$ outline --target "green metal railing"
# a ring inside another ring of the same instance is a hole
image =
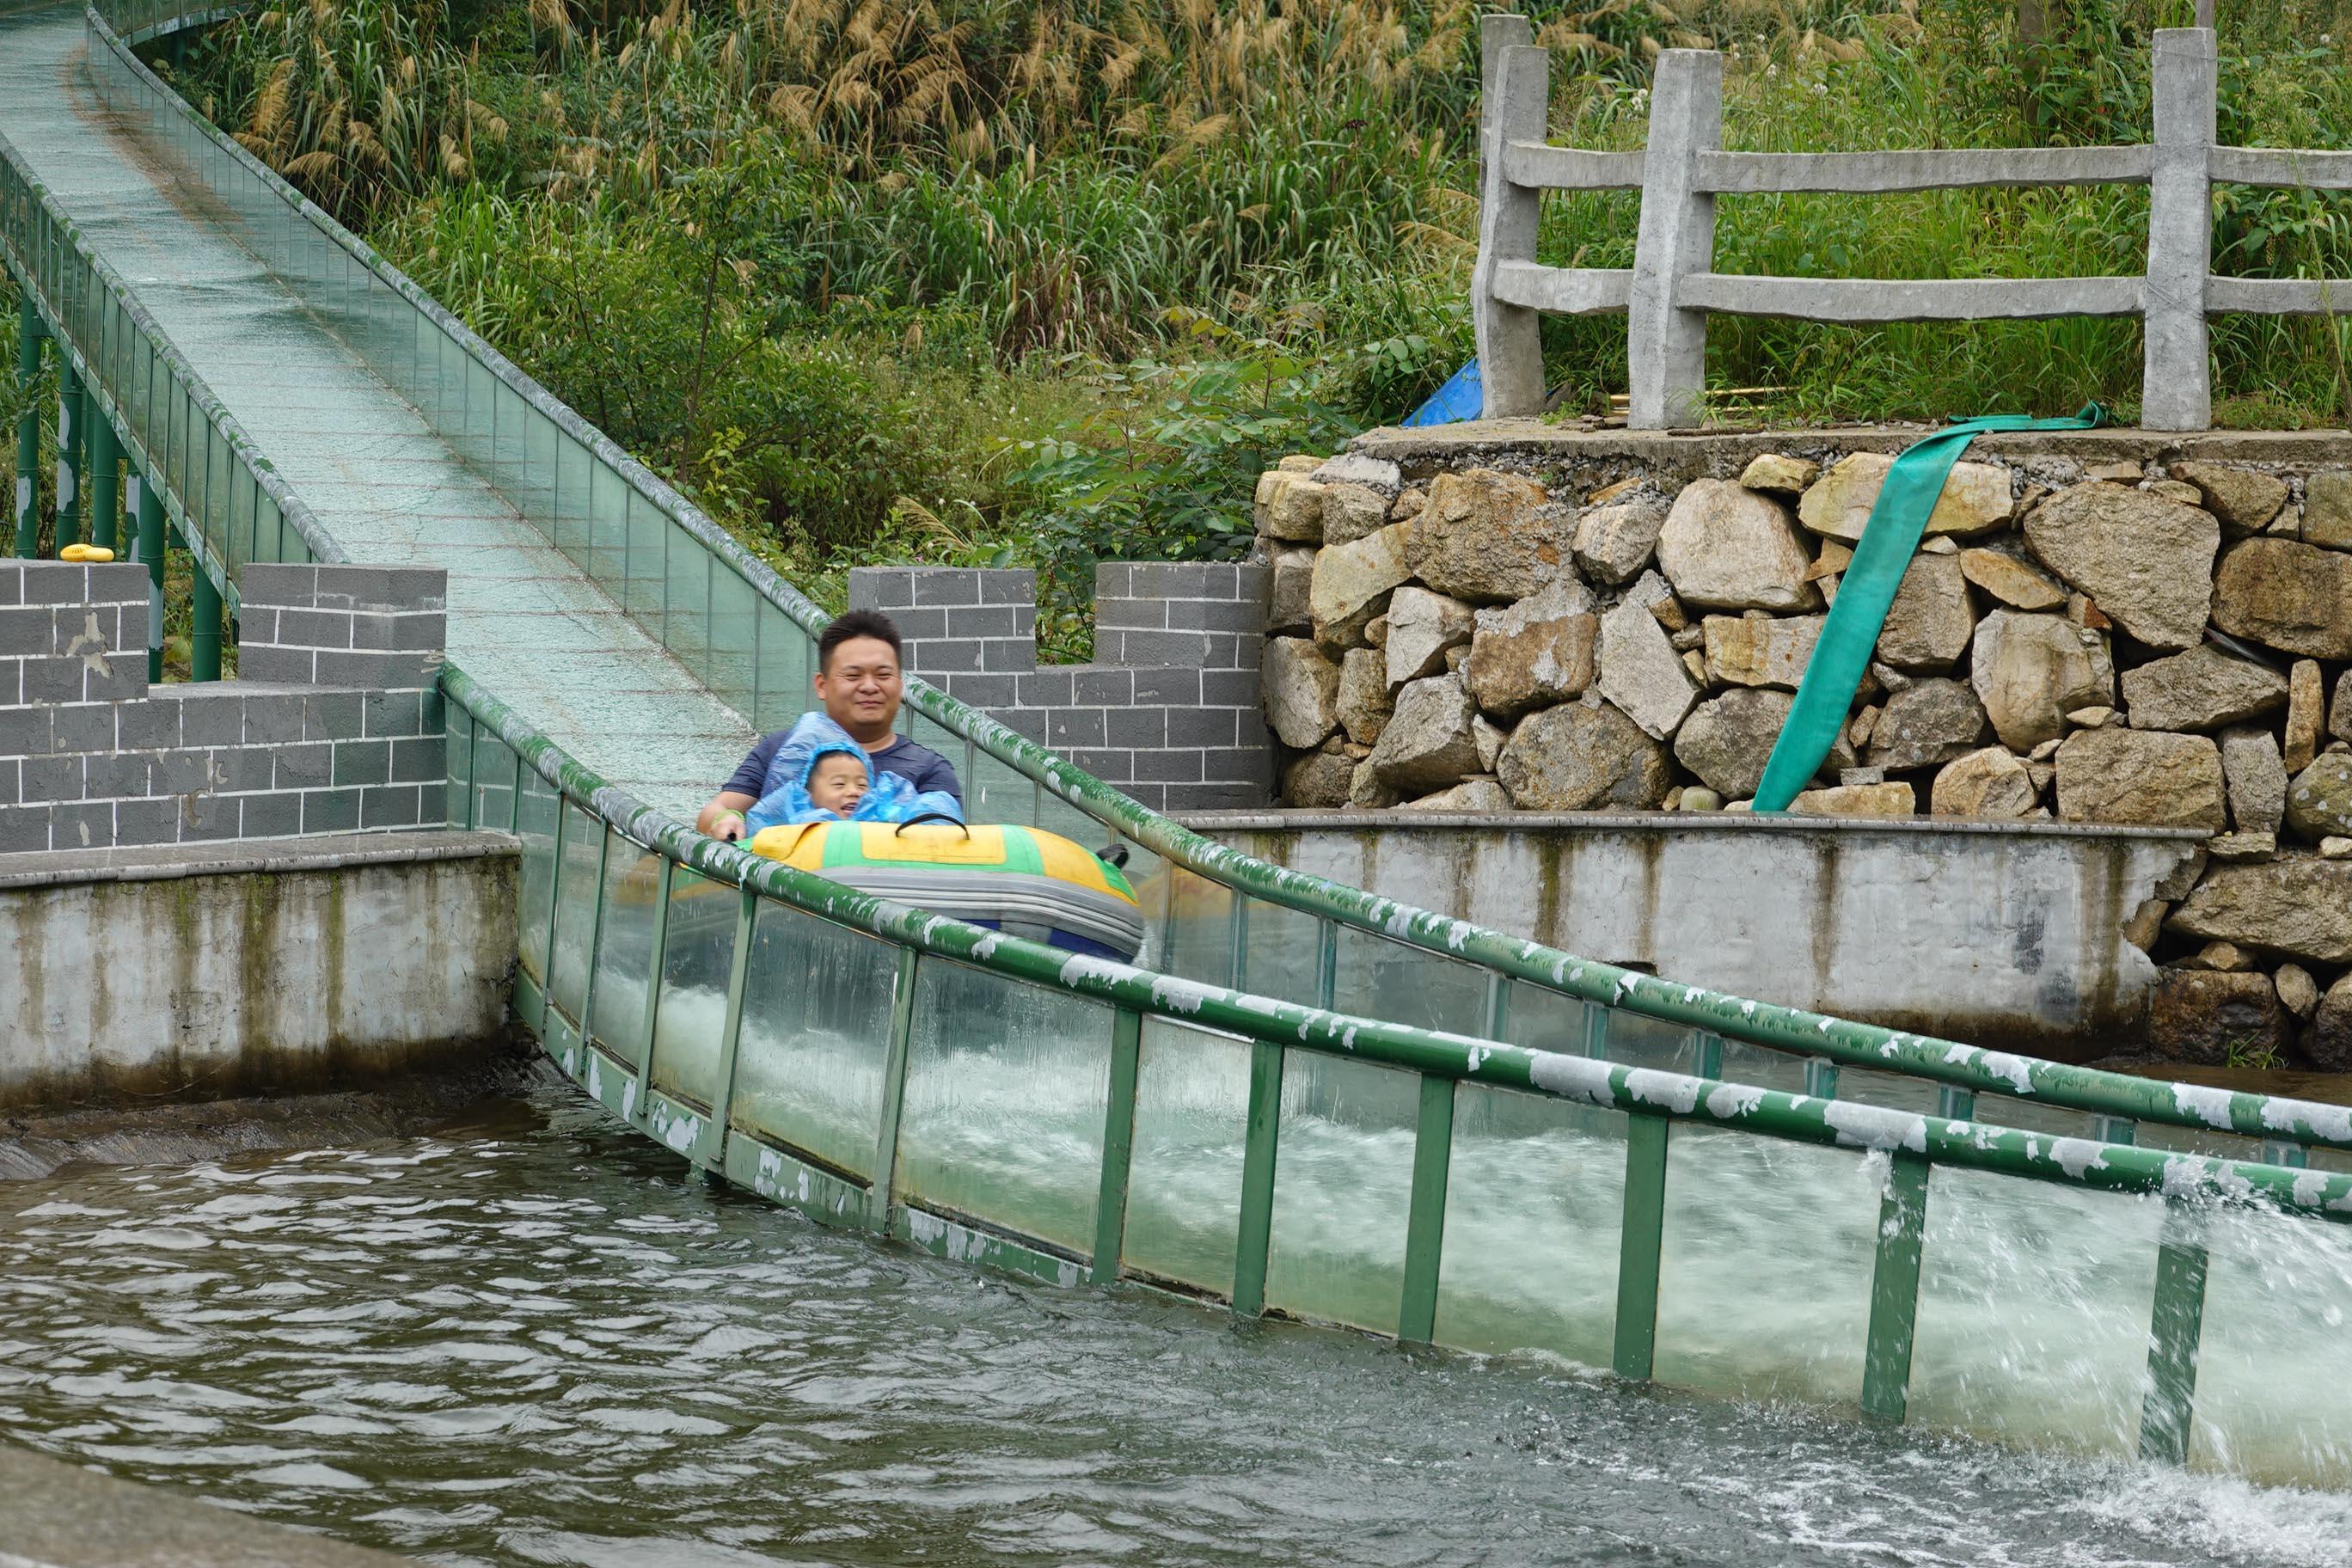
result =
[[[1675,1279],[1714,1239],[1674,1201],[1724,1177],[1720,1134],[1828,1152],[1838,1171],[1806,1170],[1804,1201],[1842,1208],[1824,1255],[1800,1258],[1828,1297],[1841,1262],[1868,1279],[1855,1344],[1772,1391],[1851,1405],[1885,1421],[1909,1418],[1927,1276],[1969,1272],[1976,1260],[1938,1259],[1927,1244],[1932,1205],[1982,1203],[1981,1177],[2095,1196],[2081,1239],[2146,1234],[2147,1288],[2104,1301],[2138,1324],[2123,1337],[2142,1358],[2117,1393],[2137,1452],[2175,1461],[2190,1455],[2209,1273],[2265,1268],[2265,1256],[2217,1257],[2200,1233],[2216,1214],[2281,1228],[2352,1218],[2352,1176],[2061,1137],[1616,1063],[1334,1012],[1068,953],[877,900],[705,837],[612,787],[461,673],[447,679],[453,814],[520,837],[519,1010],[564,1070],[608,1109],[704,1169],[825,1221],[883,1232],[944,1256],[1066,1285],[1130,1280],[1233,1305],[1471,1349],[1570,1347],[1630,1378],[1698,1382]],[[1537,1196],[1557,1197],[1605,1237],[1587,1263],[1615,1269],[1607,1300],[1506,1323],[1517,1298],[1483,1299],[1462,1263],[1496,1217],[1528,1220],[1506,1270],[1577,1237],[1544,1236]],[[1353,1165],[1300,1147],[1301,1130],[1339,1122],[1378,1132]],[[1549,1146],[1559,1194],[1517,1159],[1493,1159],[1498,1127],[1508,1152]],[[1323,1231],[1311,1219],[1318,1202],[1340,1207],[1370,1186],[1386,1200]],[[1223,1191],[1192,1213],[1202,1171],[1223,1173]],[[1802,1256],[1804,1237],[1779,1232],[1759,1241]],[[1800,1340],[1822,1325],[1783,1323]]]
[[[1477,1349],[1546,1348],[1668,1383],[1825,1396],[1887,1418],[1974,1422],[1949,1373],[1952,1280],[2003,1249],[1998,1233],[1939,1240],[1939,1216],[2029,1215],[2111,1263],[2099,1322],[2128,1324],[2091,1427],[2175,1458],[2231,1422],[2196,1390],[2208,1311],[2263,1261],[2231,1249],[2236,1226],[2281,1246],[2314,1247],[2352,1206],[2344,1173],[2130,1144],[2180,1133],[2280,1146],[2284,1159],[2352,1148],[2352,1112],[2067,1068],[1739,1000],[1589,962],[1261,863],[1187,832],[920,682],[909,684],[908,731],[961,760],[977,816],[1125,838],[1152,919],[1145,968],[1088,961],[877,900],[716,843],[612,787],[453,666],[445,675],[451,822],[514,830],[523,842],[519,1008],[555,1058],[603,1103],[700,1166],[818,1215],[886,1231],[938,1252],[1064,1282],[1129,1279],[1268,1311]],[[820,611],[162,88],[93,11],[91,69],[111,108],[205,184],[226,224],[566,553],[738,712],[772,723],[803,702]],[[209,542],[205,567],[225,584],[258,550],[264,517],[320,560],[336,552],[2,142],[0,239],[170,511]],[[1725,1350],[1694,1324],[1728,1279],[1793,1259],[1815,1274],[1807,1311]],[[1569,1264],[1566,1285],[1531,1296],[1479,1268]],[[182,13],[108,0],[100,11],[152,36]],[[1795,1192],[1822,1244],[1792,1223],[1745,1238],[1738,1226],[1788,1207]],[[1987,1385],[2030,1384],[2032,1355],[1979,1369]],[[1755,1160],[1769,1166],[1741,1204],[1716,1209]],[[1844,1289],[1848,1334],[1822,1303]]]
[[[2053,1131],[2076,1131],[2299,1162],[2352,1154],[2352,1110],[2082,1068],[1755,1002],[1601,963],[1265,863],[1183,828],[921,681],[908,682],[907,731],[958,761],[977,818],[1036,825],[1101,843],[1104,828],[1121,837],[1144,874],[1167,867],[1157,919],[1167,942],[1151,957],[1171,973],[1325,1005],[1374,992],[1372,1009],[1408,1022],[1466,1021],[1522,1043],[1578,1039],[1593,1055],[1703,1071],[1730,1050],[1748,1078]],[[100,0],[90,21],[96,77],[110,103],[202,181],[238,237],[558,547],[720,699],[760,728],[781,726],[804,707],[823,612],[665,483],[505,359],[373,250],[191,110],[140,64],[114,33],[155,37],[191,14],[163,0]],[[215,6],[192,14],[200,24],[230,14]]]

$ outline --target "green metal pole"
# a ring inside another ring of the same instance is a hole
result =
[[[1244,1131],[1244,1148],[1233,1300],[1234,1310],[1241,1316],[1255,1318],[1264,1315],[1276,1180],[1285,1054],[1282,1046],[1261,1040],[1253,1044],[1251,1077]]]
[[[1440,1278],[1446,1198],[1453,1139],[1455,1085],[1451,1078],[1423,1073],[1421,1083],[1399,1321],[1398,1339],[1406,1343],[1428,1343],[1433,1337]]]
[[[1926,1207],[1932,1165],[1918,1154],[1895,1150],[1884,1184],[1865,1353],[1862,1403],[1865,1415],[1897,1425],[1905,1420],[1916,1332]]]
[[[163,672],[166,527],[161,496],[134,467],[130,476],[130,509],[136,523],[136,559],[146,566],[150,583],[150,596],[147,636],[149,680],[160,683]]]
[[[15,554],[30,558],[38,552],[37,503],[39,411],[30,394],[41,369],[41,342],[45,334],[28,287],[20,284],[19,335],[17,372],[20,389],[26,395],[26,405],[18,418],[15,492]]]
[[[109,550],[117,549],[120,534],[119,474],[121,462],[119,443],[110,418],[96,410],[95,400],[84,395],[88,432],[89,497],[88,532],[90,544]]]
[[[1621,1252],[1612,1366],[1620,1377],[1647,1382],[1654,1371],[1669,1137],[1668,1119],[1661,1115],[1633,1114],[1627,1124],[1626,1169],[1622,1207]]]
[[[201,559],[194,563],[191,639],[191,679],[197,681],[215,681],[221,679],[223,623],[223,600],[217,585],[212,582]]]
[[[79,481],[81,471],[80,451],[84,396],[80,380],[68,359],[61,352],[59,374],[55,544],[58,550],[80,541]]]
[[[1132,1152],[1137,1078],[1139,1074],[1141,1015],[1132,1008],[1120,1008],[1115,1016],[1112,1031],[1110,1073],[1097,1199],[1097,1225],[1089,1274],[1089,1282],[1101,1287],[1118,1280],[1122,1252]]]

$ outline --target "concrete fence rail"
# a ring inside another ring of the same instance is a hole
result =
[[[1722,149],[1722,55],[1713,50],[1664,50],[1656,60],[1645,151],[1601,152],[1548,145],[1549,58],[1524,16],[1487,16],[1482,37],[1482,219],[1473,299],[1487,417],[1538,414],[1547,396],[1538,328],[1541,314],[1627,314],[1632,428],[1656,429],[1697,424],[1703,416],[1706,320],[1718,313],[1841,323],[2137,316],[2144,321],[2143,426],[2172,432],[2210,427],[2209,318],[2214,313],[2330,314],[2352,299],[2352,280],[2244,279],[2211,275],[2210,216],[2214,183],[2315,189],[2352,189],[2352,153],[2232,147],[2216,142],[2217,46],[2210,27],[2158,29],[2153,46],[2154,141],[2147,145],[1767,154]],[[1813,193],[1871,195],[1937,189],[2105,184],[2150,187],[2147,269],[2141,277],[1888,280],[1731,275],[1712,270],[1717,195]],[[1540,201],[1546,191],[1639,191],[1643,199],[1633,268],[1611,269],[1547,268],[1535,260]]]

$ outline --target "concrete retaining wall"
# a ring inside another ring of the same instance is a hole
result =
[[[342,1086],[477,1056],[504,1040],[508,981],[515,946],[515,842],[504,835],[432,832],[394,836],[352,835],[226,845],[0,856],[0,1106],[58,1104],[118,1094],[196,1097]]]
[[[1204,833],[1266,859],[1584,955],[1751,997],[2063,1059],[2083,1060],[2143,1049],[2157,968],[2122,930],[2168,877],[2192,878],[2202,858],[2197,835],[2154,829],[1848,821],[1819,823],[1727,815],[1689,818],[1582,814],[1445,815],[1302,812],[1194,814],[1185,819]]]

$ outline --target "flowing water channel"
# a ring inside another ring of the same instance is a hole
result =
[[[1801,1409],[1626,1388],[1545,1356],[1413,1352],[1349,1332],[1232,1322],[1223,1312],[1151,1294],[1033,1288],[816,1226],[762,1202],[715,1188],[542,1076],[410,1132],[178,1163],[74,1166],[0,1185],[0,1437],[228,1506],[447,1563],[2352,1563],[2352,1497],[2095,1458],[2006,1452],[1958,1437],[1872,1429]]]

